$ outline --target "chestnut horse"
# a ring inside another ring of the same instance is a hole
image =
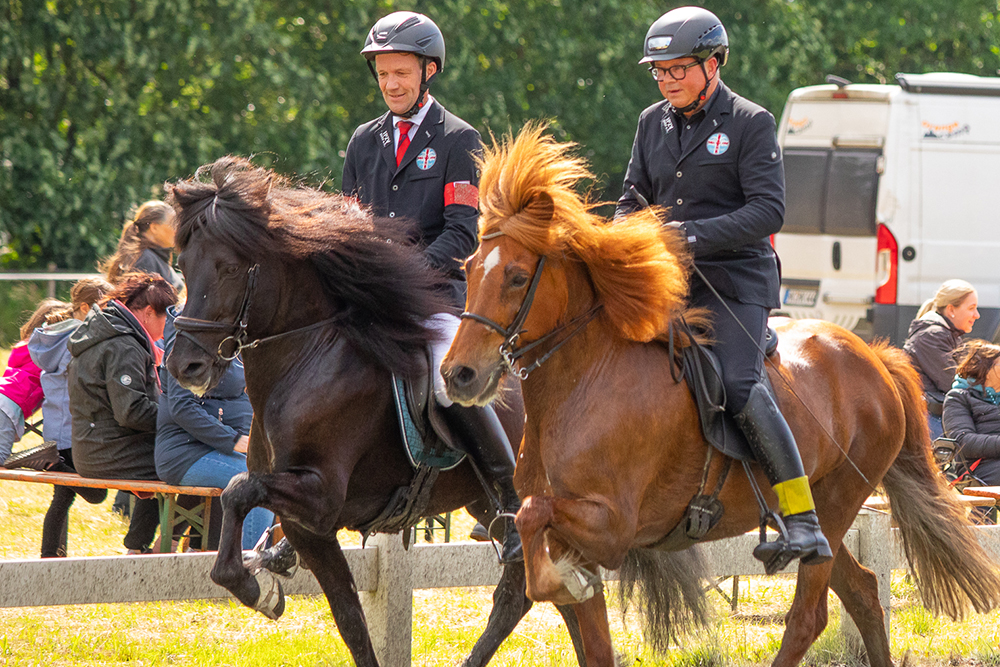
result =
[[[502,376],[513,368],[520,376],[527,420],[514,480],[524,503],[517,517],[526,560],[528,595],[534,600],[577,605],[588,667],[603,667],[615,664],[598,567],[618,569],[643,547],[654,545],[677,525],[701,482],[707,452],[693,398],[685,382],[672,380],[669,323],[685,315],[688,273],[683,240],[662,228],[657,212],[647,209],[613,222],[600,218],[574,188],[589,176],[585,162],[543,133],[544,126],[529,125],[517,137],[485,151],[481,185],[480,247],[467,264],[469,287],[465,318],[441,367],[451,398],[463,404],[485,404],[494,398]],[[775,665],[797,665],[827,623],[827,589],[832,586],[860,630],[871,666],[892,665],[875,575],[857,562],[841,542],[863,503],[880,482],[887,493],[926,607],[959,618],[969,606],[982,613],[1000,602],[1000,577],[932,463],[920,385],[903,352],[880,343],[870,347],[850,332],[827,322],[784,320],[777,324],[780,344],[769,371],[781,407],[795,435],[812,488],[819,518],[836,557],[830,563],[800,566],[795,596]],[[717,541],[759,527],[760,511],[746,473],[726,476],[719,496],[726,513],[705,539]],[[726,459],[715,455],[708,470],[706,490],[714,488]],[[772,510],[778,505],[761,468],[751,468]]]
[[[249,397],[254,410],[248,457],[249,474],[237,475],[222,494],[224,514],[221,544],[211,577],[245,604],[275,619],[285,608],[281,589],[267,569],[252,573],[244,566],[241,548],[242,523],[249,509],[263,505],[281,517],[284,534],[323,588],[339,630],[357,666],[378,665],[356,588],[336,534],[340,528],[378,530],[381,513],[415,475],[405,454],[393,401],[391,374],[410,376],[433,334],[425,325],[429,316],[442,310],[434,279],[419,249],[405,240],[397,222],[374,220],[350,199],[291,184],[275,174],[237,158],[223,158],[169,188],[178,215],[177,243],[189,293],[167,367],[180,383],[200,395],[216,384],[231,359],[242,350]],[[486,630],[463,665],[485,665],[532,604],[525,594],[523,562],[505,566]],[[487,526],[495,514],[469,462],[439,474],[421,514],[428,517],[465,506]],[[518,391],[512,391],[499,415],[513,442],[521,438],[523,415]],[[574,643],[578,644],[573,611],[563,607]]]

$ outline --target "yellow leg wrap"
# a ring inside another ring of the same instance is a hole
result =
[[[783,516],[788,516],[814,510],[815,508],[808,477],[804,476],[778,483],[773,488],[778,497],[780,510]]]

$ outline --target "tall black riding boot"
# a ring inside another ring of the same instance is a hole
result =
[[[516,514],[520,507],[520,501],[513,485],[515,461],[510,442],[492,407],[465,407],[455,404],[445,409],[449,425],[481,474],[487,484],[493,487],[489,492],[498,494],[502,512]],[[523,560],[522,546],[513,521],[508,519],[504,523],[505,529],[501,561],[505,564]]]
[[[810,488],[792,432],[780,411],[768,386],[758,381],[753,388],[746,405],[736,417],[736,421],[746,437],[758,461],[764,469],[771,485],[778,497],[780,509],[788,536],[787,542],[780,538],[776,541],[761,543],[754,551],[754,556],[763,562],[768,575],[781,570],[796,557],[806,564],[819,564],[832,559],[832,552],[819,524]]]

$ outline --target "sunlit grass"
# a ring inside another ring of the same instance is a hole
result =
[[[0,609],[0,665],[233,665],[249,667],[260,665],[318,666],[351,664],[349,653],[340,638],[324,598],[290,598],[284,617],[274,622],[233,602],[181,602]],[[615,644],[624,665],[678,667],[756,667],[770,664],[779,648],[794,590],[794,577],[741,577],[739,608],[735,614],[717,593],[709,593],[716,613],[709,627],[681,639],[665,656],[654,656],[645,648],[636,618],[623,619],[615,608],[610,615]],[[971,617],[960,623],[932,616],[921,607],[915,587],[902,573],[895,573],[891,587],[893,608],[891,646],[898,662],[907,654],[910,667],[942,667],[949,665],[1000,667],[1000,612]],[[413,665],[424,667],[459,664],[484,629],[493,600],[489,587],[414,591]],[[502,667],[571,667],[578,664],[560,615],[550,604],[536,604],[490,663]],[[37,558],[40,543],[42,518],[51,498],[51,486],[0,481],[0,559]],[[124,523],[110,512],[111,498],[93,507],[78,498],[70,513],[69,552],[72,557],[123,554]],[[813,646],[802,664],[852,667],[863,664],[850,654],[839,631],[840,607],[834,594],[829,594],[829,626]],[[465,540],[474,522],[464,512],[455,514],[452,533],[455,540]],[[358,545],[356,534],[343,533],[344,544]],[[39,444],[28,437],[17,448]],[[614,584],[609,585],[608,598],[615,598]],[[7,354],[0,349],[0,366]]]

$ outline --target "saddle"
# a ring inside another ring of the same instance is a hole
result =
[[[647,548],[665,551],[680,551],[695,545],[719,522],[725,510],[718,496],[734,459],[746,464],[755,459],[745,437],[733,418],[725,410],[726,398],[722,378],[721,365],[712,351],[697,342],[685,323],[684,328],[692,344],[681,351],[681,365],[684,377],[696,403],[703,435],[711,447],[708,451],[700,490],[689,504],[680,522],[666,535]],[[705,495],[705,481],[713,449],[727,457],[714,490],[710,495]],[[766,335],[764,352],[770,358],[777,350],[777,332],[769,326]],[[763,381],[770,384],[765,372]]]
[[[695,400],[704,437],[717,450],[724,455],[740,461],[753,461],[754,457],[744,436],[733,418],[725,410],[726,397],[722,379],[721,365],[713,351],[695,342],[692,336],[692,344],[681,351],[682,364],[684,376]],[[768,326],[765,342],[765,354],[769,357],[775,353],[777,346],[777,333],[772,327]],[[763,380],[769,384],[766,373]]]
[[[453,435],[444,416],[442,407],[434,398],[434,392],[430,350],[426,348],[418,361],[418,371],[408,382],[393,373],[391,380],[396,412],[407,457],[414,469],[414,475],[409,485],[396,488],[387,504],[376,518],[358,527],[365,541],[372,532],[391,533],[402,532],[404,547],[408,548],[413,527],[424,517],[437,476],[443,470],[450,470],[461,463],[467,455],[455,447],[457,440]]]

